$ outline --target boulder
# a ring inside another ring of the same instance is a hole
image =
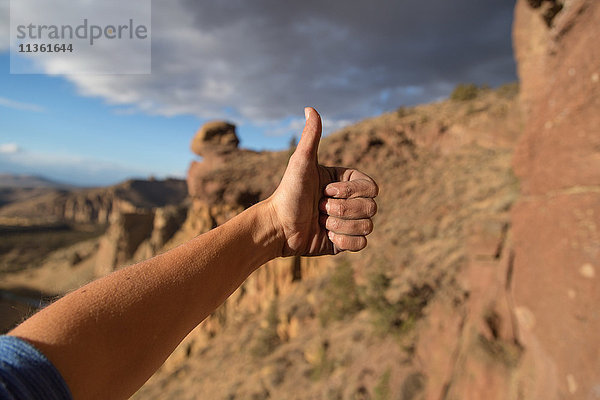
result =
[[[226,121],[213,121],[205,124],[200,128],[192,140],[191,145],[191,150],[196,154],[204,157],[214,155],[226,154],[234,151],[238,149],[239,140],[236,134],[236,126]]]

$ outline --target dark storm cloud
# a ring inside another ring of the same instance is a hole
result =
[[[183,0],[157,1],[153,1],[152,49],[152,76],[70,76],[83,94],[101,96],[111,102],[148,112],[168,115],[193,114],[203,118],[223,117],[255,124],[286,125],[282,121],[293,116],[301,116],[303,105],[315,105],[331,122],[357,119],[408,104],[429,101],[447,95],[455,84],[461,82],[487,83],[493,86],[516,79],[512,53],[510,32],[514,1],[496,0],[345,1],[305,1],[301,2],[268,0],[249,1],[235,0],[203,1]],[[90,63],[115,62],[98,57]]]
[[[351,118],[357,114],[367,114],[409,103],[431,99],[442,94],[457,82],[472,81],[494,85],[515,79],[510,33],[514,1],[446,0],[398,1],[314,1],[292,2],[275,0],[200,2],[186,0],[185,6],[193,16],[196,28],[218,39],[219,46],[212,55],[237,66],[237,91],[243,98],[254,99],[251,106],[267,117],[278,118],[297,110],[299,104],[311,104],[316,101],[338,118]]]

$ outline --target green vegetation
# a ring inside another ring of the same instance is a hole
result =
[[[328,357],[328,351],[329,343],[326,341],[324,341],[319,349],[318,356],[318,361],[311,371],[311,377],[313,380],[317,380],[321,379],[330,375],[333,371],[335,367],[334,361]]]
[[[373,314],[373,323],[376,329],[383,334],[392,334],[401,336],[413,329],[416,323],[423,315],[423,310],[433,295],[433,291],[431,287],[426,284],[420,287],[415,287],[409,292],[401,297],[396,301],[392,302],[386,297],[385,293],[389,289],[391,280],[383,272],[372,274],[365,292],[365,303],[367,307]]]
[[[359,298],[358,288],[355,281],[352,267],[346,262],[340,262],[336,267],[327,284],[324,290],[323,297],[323,303],[318,315],[321,323],[324,326],[331,321],[336,321],[345,319],[355,314],[361,310],[363,306]]]
[[[504,97],[508,99],[511,99],[518,95],[520,88],[519,83],[517,82],[513,82],[502,85],[496,90],[499,96]]]
[[[471,100],[477,97],[479,90],[478,86],[474,84],[458,84],[451,93],[450,98],[451,100],[460,101],[466,101]]]
[[[450,95],[450,100],[461,101],[466,101],[474,99],[479,95],[481,88],[474,84],[473,83],[469,84],[463,84],[461,83],[456,86]]]
[[[290,140],[288,150],[288,157],[292,157],[291,156],[295,151],[297,146],[298,140],[298,139],[296,135],[293,135]]]
[[[406,116],[410,115],[414,113],[414,110],[411,108],[403,106],[401,106],[396,110],[396,114],[398,118],[402,118]]]
[[[390,380],[391,374],[391,370],[388,368],[379,378],[376,385],[374,389],[374,400],[389,400],[391,397]]]
[[[271,302],[267,311],[265,322],[265,326],[261,327],[257,334],[255,341],[251,349],[251,354],[257,358],[261,358],[266,356],[273,352],[281,342],[280,338],[277,334],[277,327],[279,322],[278,311],[278,302],[276,297]]]

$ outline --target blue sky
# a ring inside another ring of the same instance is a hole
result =
[[[242,147],[258,150],[284,149],[303,126],[303,106],[315,106],[323,115],[326,134],[353,122],[401,107],[430,101],[446,97],[457,83],[470,82],[494,86],[517,80],[510,36],[514,0],[428,0],[409,2],[343,0],[291,2],[269,0],[200,2],[186,0],[152,1],[152,73],[147,75],[49,75],[57,66],[50,61],[40,64],[46,75],[14,75],[9,73],[9,0],[0,0],[0,172],[34,174],[73,184],[88,186],[112,184],[130,177],[184,177],[193,155],[188,146],[195,132],[206,120],[225,119],[236,124]],[[50,18],[75,18],[70,0],[53,0],[51,10],[32,8],[26,12],[44,23]],[[103,67],[122,61],[90,50],[83,63]]]
[[[65,182],[88,186],[111,184],[130,177],[146,178],[150,176],[184,178],[189,163],[195,156],[189,149],[189,144],[195,132],[206,120],[192,115],[164,116],[147,114],[109,105],[104,99],[79,95],[76,86],[62,77],[45,75],[21,75],[9,73],[9,53],[0,53],[0,146],[0,172],[41,175]],[[289,135],[265,135],[261,127],[246,124],[237,128],[241,146],[257,150],[270,149],[283,149],[289,142]]]
[[[190,137],[201,122],[196,117],[182,116],[171,118],[138,114],[120,114],[101,99],[79,96],[73,85],[62,78],[42,75],[12,75],[8,73],[9,57],[6,53],[0,55],[0,97],[16,104],[0,104],[0,143],[17,145],[9,147],[15,154],[0,154],[0,167],[6,172],[36,174],[41,174],[79,184],[107,184],[123,178],[121,172],[143,176],[152,174],[182,176],[186,167],[185,155],[191,155],[187,148]],[[85,160],[90,164],[99,163],[103,165],[98,175],[106,174],[106,178],[77,169]],[[18,162],[8,162],[9,155]],[[86,182],[85,178],[93,178],[92,182]]]

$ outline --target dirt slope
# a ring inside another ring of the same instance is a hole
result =
[[[323,139],[319,160],[328,164],[353,165],[371,174],[380,183],[379,211],[368,249],[358,254],[299,260],[301,280],[293,280],[293,261],[276,261],[259,270],[214,316],[192,333],[163,367],[139,392],[136,398],[292,399],[341,398],[434,398],[447,391],[457,367],[456,353],[482,357],[503,366],[519,358],[519,348],[509,355],[495,353],[493,333],[489,333],[490,343],[467,345],[465,327],[473,307],[483,308],[479,301],[470,302],[470,249],[475,248],[479,258],[494,263],[505,256],[506,232],[509,224],[508,211],[518,195],[518,184],[510,169],[512,149],[521,128],[519,106],[514,85],[495,92],[482,90],[474,100],[444,102],[400,110],[352,126]],[[209,166],[199,174],[197,165],[190,172],[197,180],[211,174]],[[489,332],[483,313],[474,317]],[[218,164],[218,174],[226,175],[227,164]],[[205,200],[202,193],[193,200],[199,205]],[[472,239],[481,236],[487,239],[482,243]],[[236,187],[227,187],[232,194]]]

